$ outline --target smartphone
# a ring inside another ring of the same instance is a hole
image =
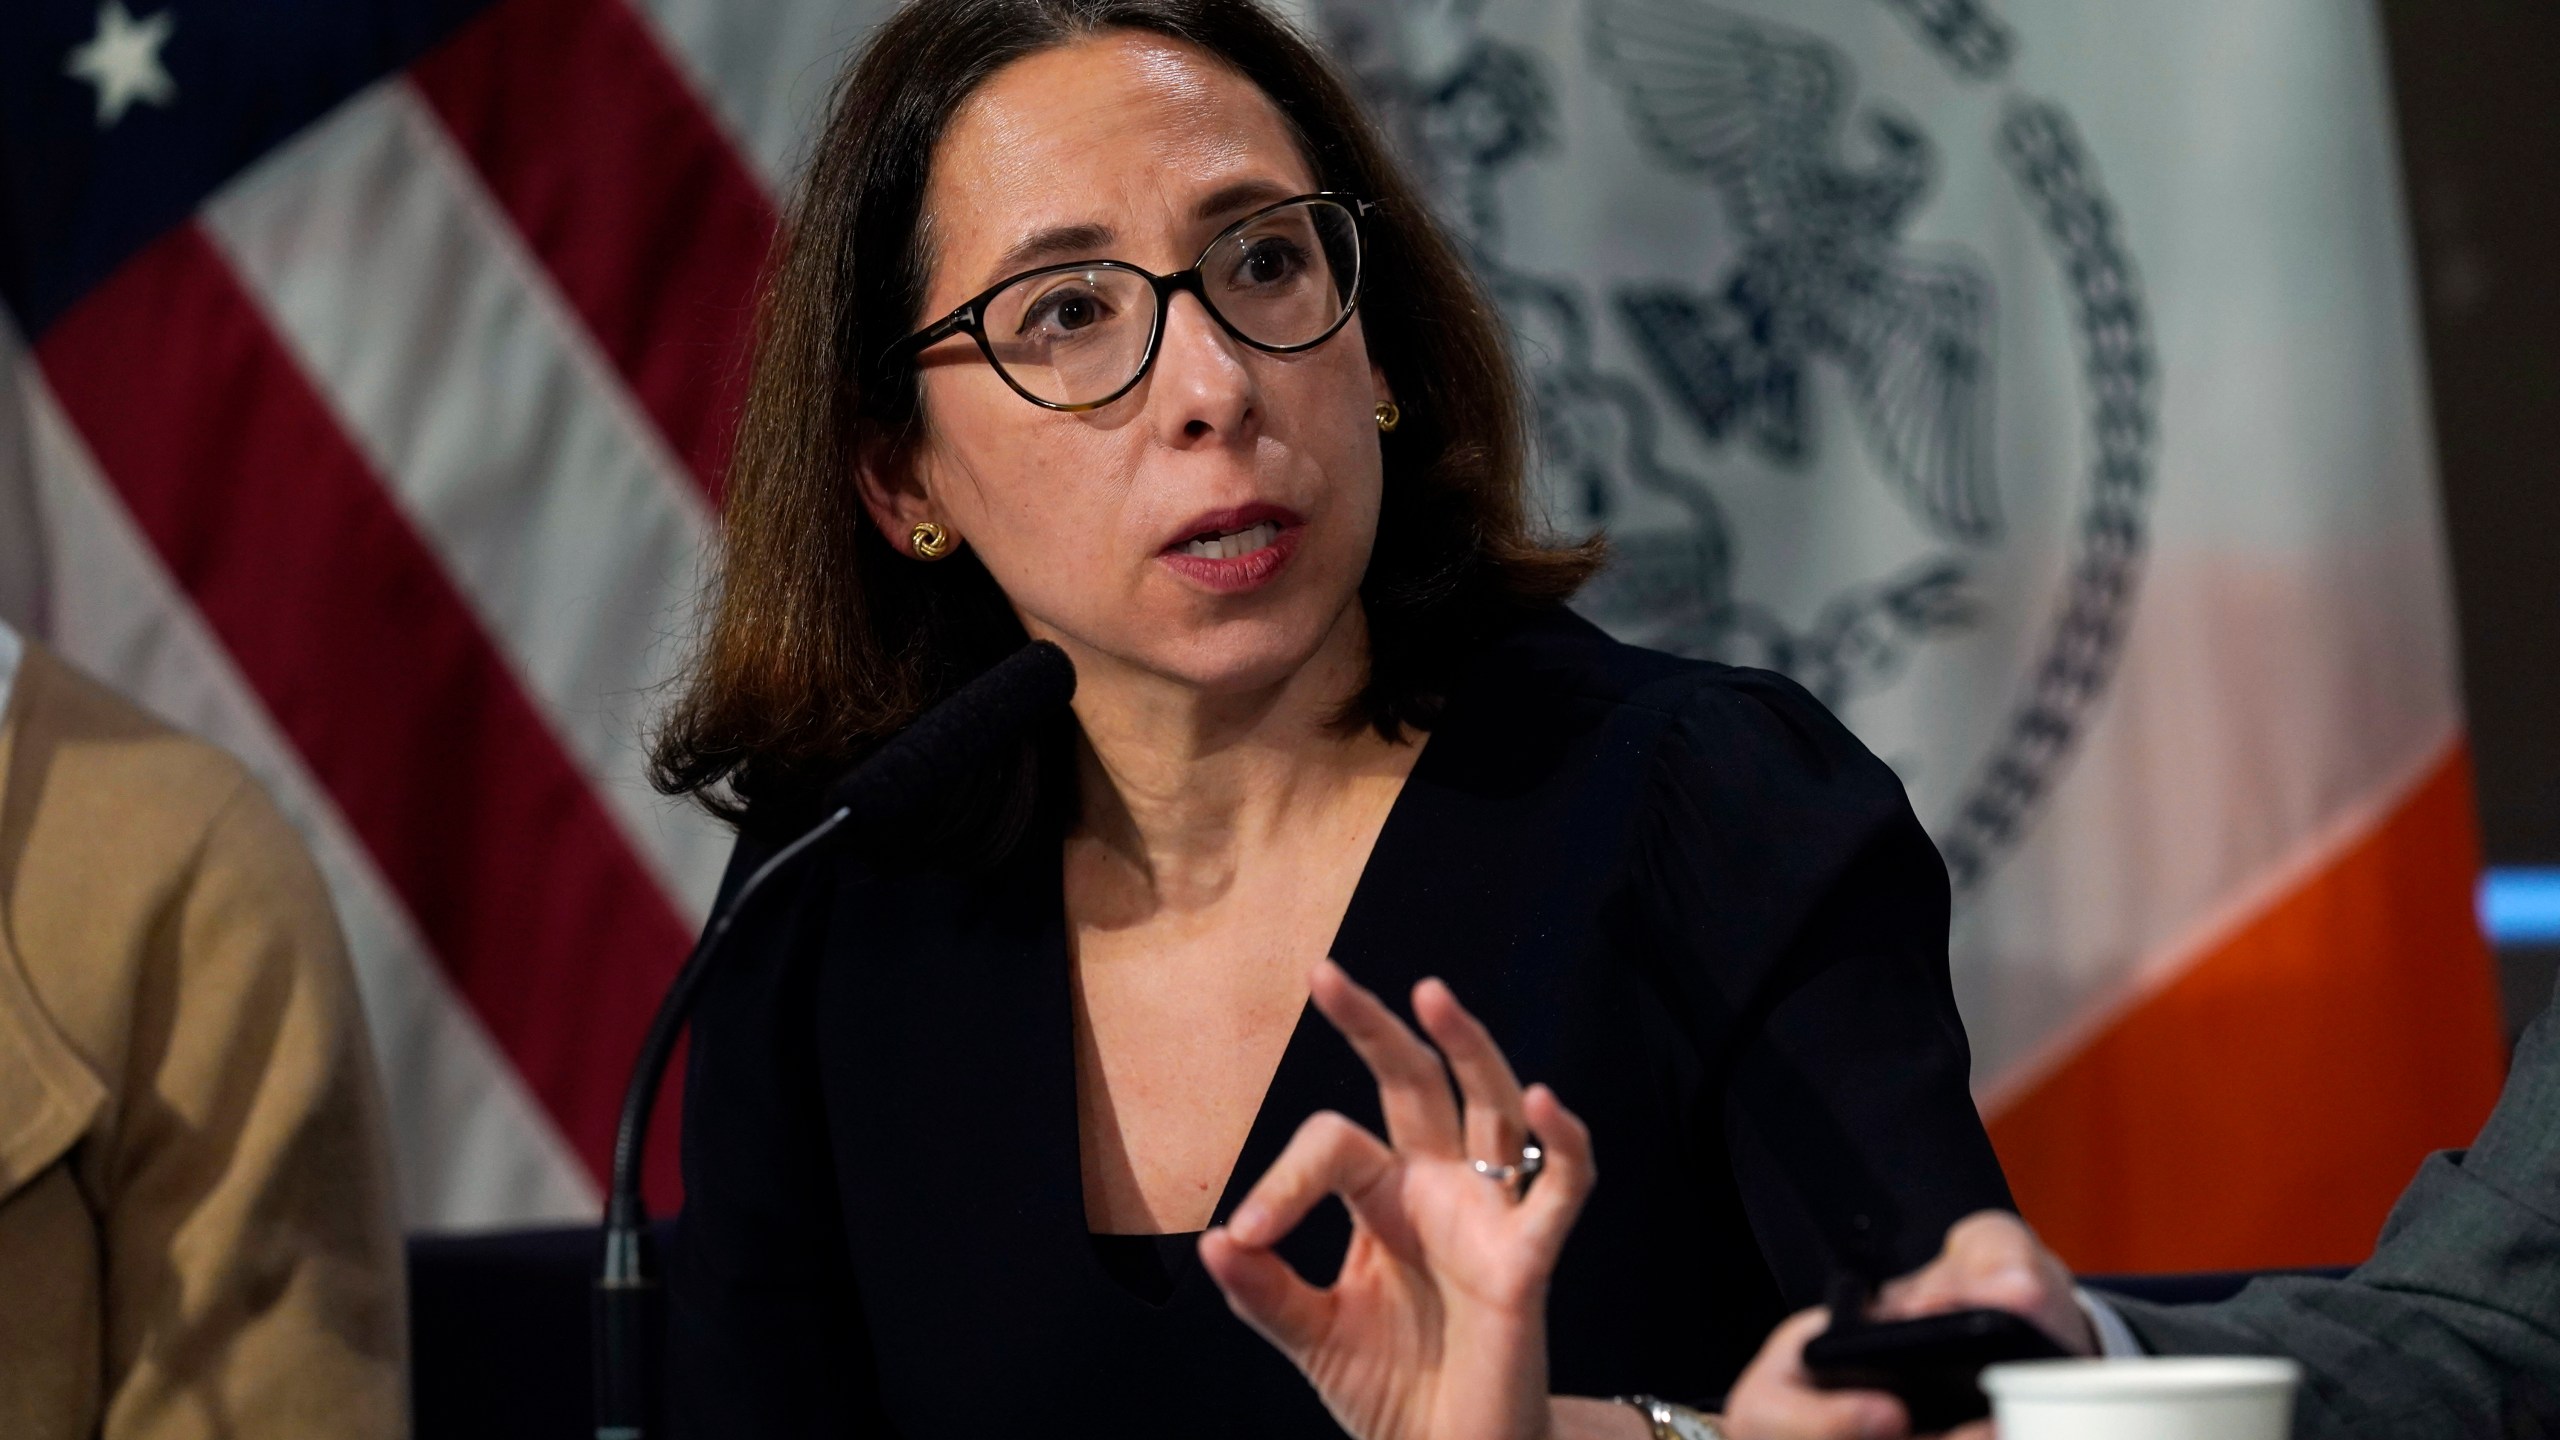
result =
[[[2001,1362],[2064,1357],[2062,1348],[2033,1323],[2007,1311],[1978,1308],[1901,1321],[1839,1321],[1807,1343],[1803,1357],[1809,1375],[1820,1389],[1876,1389],[1896,1395],[1910,1413],[1914,1434],[1934,1434],[1986,1416],[1990,1407],[1977,1382],[1983,1368]]]

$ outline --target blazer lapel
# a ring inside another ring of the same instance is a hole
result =
[[[1508,834],[1485,835],[1482,816],[1466,800],[1481,751],[1455,705],[1424,748],[1377,837],[1332,945],[1331,958],[1412,1026],[1411,990],[1423,977],[1441,976],[1498,1036],[1514,1033],[1510,994],[1487,980],[1501,968],[1500,940],[1510,929],[1511,902],[1449,866],[1448,856],[1514,843]],[[1273,1163],[1305,1120],[1319,1111],[1335,1110],[1383,1137],[1384,1126],[1374,1078],[1341,1035],[1311,1004],[1302,1014],[1215,1213],[1220,1224]],[[1337,1273],[1351,1233],[1347,1213],[1338,1205],[1324,1205],[1279,1248],[1314,1283],[1325,1284]],[[1460,847],[1448,843],[1457,830],[1475,828]],[[1537,853],[1524,835],[1517,848]]]
[[[35,801],[41,792],[46,749],[40,739],[29,742],[26,719],[43,679],[40,664],[25,664],[0,714],[0,1204],[62,1157],[90,1128],[107,1102],[108,1090],[61,1034],[40,1002],[12,943],[18,856]]]
[[[1383,826],[1342,921],[1332,952],[1335,960],[1411,1025],[1410,991],[1420,979],[1437,975],[1487,1025],[1524,1079],[1551,1072],[1563,998],[1555,988],[1576,971],[1574,958],[1544,952],[1587,945],[1593,933],[1592,897],[1602,888],[1594,874],[1619,862],[1608,846],[1560,846],[1560,835],[1624,833],[1624,818],[1586,816],[1589,806],[1628,787],[1592,782],[1595,770],[1626,764],[1633,749],[1602,730],[1583,706],[1504,667],[1486,666],[1452,699]],[[1309,1006],[1287,1050],[1217,1212],[1221,1222],[1310,1114],[1333,1109],[1384,1135],[1374,1081],[1350,1046]],[[1335,1273],[1350,1230],[1339,1206],[1325,1206],[1283,1250],[1313,1280]]]

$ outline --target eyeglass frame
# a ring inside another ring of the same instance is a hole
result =
[[[1190,267],[1161,277],[1131,262],[1108,259],[1071,261],[1036,267],[1005,277],[928,325],[895,342],[884,355],[884,363],[895,364],[957,334],[968,333],[995,373],[1020,397],[1038,407],[1063,413],[1082,413],[1108,406],[1127,395],[1147,378],[1157,360],[1174,296],[1190,292],[1220,328],[1239,342],[1268,354],[1300,354],[1330,340],[1348,323],[1358,308],[1367,270],[1366,237],[1361,223],[1376,204],[1345,191],[1314,191],[1277,200],[1256,209],[1223,228],[1205,244]],[[1002,292],[1026,280],[1104,266],[1126,271],[1147,280],[1156,298],[1155,313],[1145,350],[1130,380],[1107,396],[1088,402],[1057,402],[1037,397],[1016,380],[996,354],[984,328],[985,308]],[[1230,236],[1274,212],[1315,201],[1328,202],[1349,212],[1358,267],[1340,314],[1321,334],[1303,343],[1281,346],[1266,344],[1246,335],[1209,299],[1201,275],[1208,257]]]

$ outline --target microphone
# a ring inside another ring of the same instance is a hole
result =
[[[621,1106],[614,1144],[593,1326],[597,1440],[642,1440],[663,1430],[656,1422],[657,1270],[640,1183],[648,1125],[667,1064],[703,979],[748,904],[773,876],[848,826],[890,820],[920,808],[946,778],[989,762],[1001,748],[1066,707],[1076,687],[1073,664],[1055,643],[1036,641],[1011,654],[922,715],[825,791],[826,816],[760,865],[716,913],[671,984],[646,1034]]]

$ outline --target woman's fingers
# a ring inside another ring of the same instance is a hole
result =
[[[1227,1228],[1212,1228],[1201,1237],[1198,1252],[1204,1267],[1225,1294],[1232,1311],[1294,1361],[1321,1343],[1332,1322],[1335,1300],[1330,1293],[1306,1283],[1275,1251],[1239,1242]]]
[[[1801,1361],[1804,1344],[1829,1326],[1828,1312],[1818,1309],[1798,1313],[1777,1328],[1735,1384],[1725,1405],[1724,1428],[1728,1433],[1768,1440],[1889,1440],[1909,1434],[1907,1417],[1898,1401],[1880,1392],[1826,1391],[1813,1387]]]
[[[2074,1279],[2066,1267],[2045,1249],[2021,1219],[2005,1212],[1987,1210],[1968,1217],[1950,1229],[1939,1256],[1920,1271],[1886,1284],[1878,1298],[1878,1318],[1905,1318],[1956,1309],[1987,1307],[2007,1310],[2032,1320],[2070,1350],[2082,1354],[2096,1354],[2097,1337],[2077,1298]]]
[[[1560,1248],[1596,1182],[1596,1162],[1589,1129],[1546,1084],[1535,1084],[1524,1093],[1523,1108],[1527,1122],[1540,1138],[1545,1157],[1542,1170],[1521,1203],[1543,1255],[1551,1259]]]
[[[1464,1099],[1464,1138],[1468,1155],[1498,1165],[1516,1162],[1528,1137],[1520,1084],[1492,1035],[1460,1002],[1445,983],[1433,977],[1416,985],[1413,996],[1414,1011],[1430,1038],[1445,1055]]]
[[[1458,1111],[1439,1057],[1376,997],[1329,959],[1319,962],[1311,978],[1310,991],[1315,1004],[1358,1053],[1378,1083],[1388,1137],[1398,1150],[1428,1158],[1457,1158],[1463,1147]]]
[[[1400,1239],[1400,1228],[1389,1206],[1382,1206],[1374,1191],[1393,1176],[1397,1155],[1376,1137],[1337,1112],[1320,1112],[1304,1122],[1280,1155],[1233,1212],[1225,1229],[1237,1243],[1266,1250],[1289,1233],[1315,1204],[1329,1194],[1337,1194],[1364,1224]]]

